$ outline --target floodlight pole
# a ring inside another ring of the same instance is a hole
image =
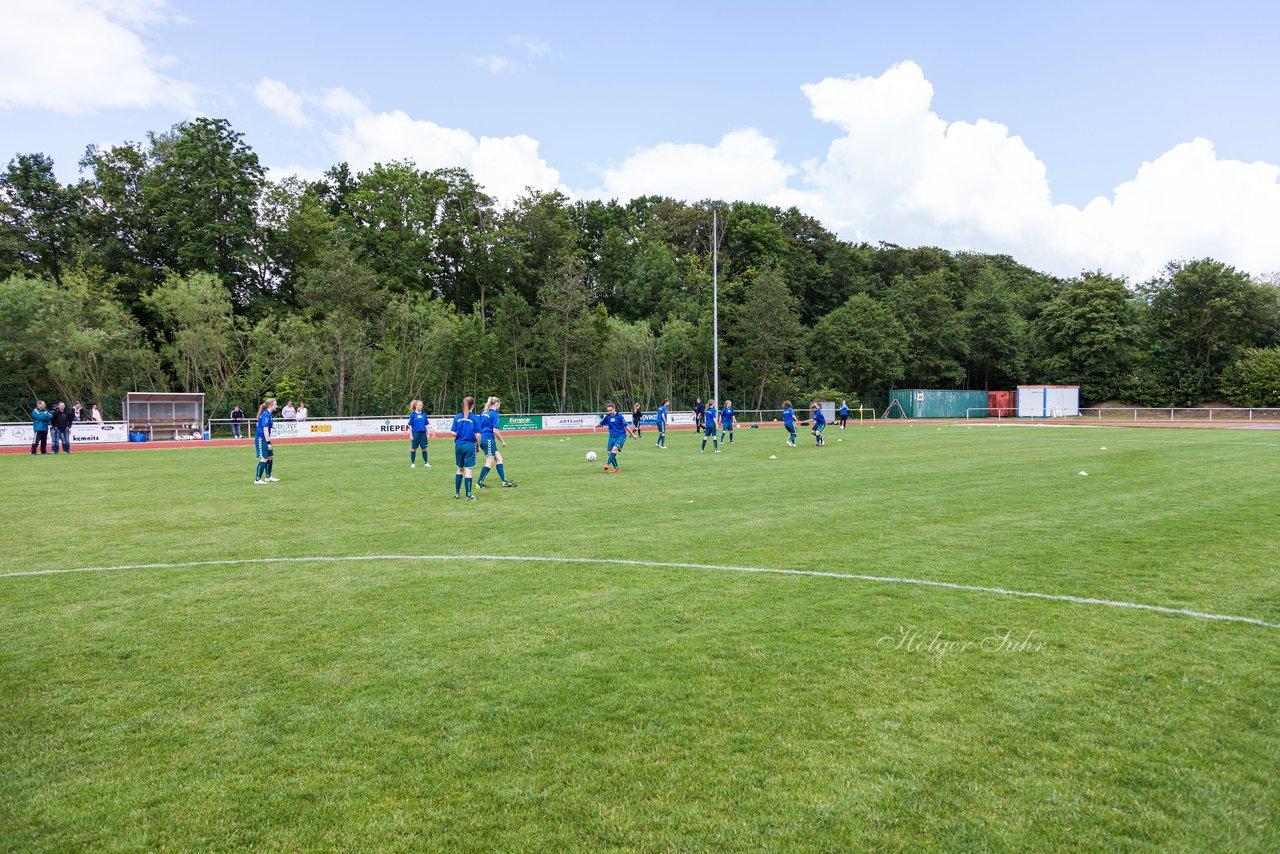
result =
[[[718,335],[718,210],[720,206],[720,201],[712,201],[713,219],[713,392],[712,401],[719,406]]]

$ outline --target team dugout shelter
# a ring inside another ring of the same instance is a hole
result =
[[[125,398],[123,416],[130,434],[145,434],[148,440],[165,440],[203,438],[204,393],[146,392],[129,392]]]

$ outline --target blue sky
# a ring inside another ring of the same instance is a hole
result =
[[[342,159],[361,169],[378,160],[410,158],[425,168],[466,165],[503,201],[527,185],[601,199],[656,192],[691,199],[720,196],[802,207],[845,238],[999,251],[1063,276],[1098,267],[1139,281],[1172,259],[1210,255],[1259,275],[1280,270],[1280,122],[1277,6],[1261,2],[1181,3],[663,3],[330,3],[163,0],[43,0],[41,4],[5,2],[7,25],[0,34],[0,156],[43,150],[69,181],[85,145],[135,140],[197,114],[227,117],[277,176],[292,171],[310,177]]]

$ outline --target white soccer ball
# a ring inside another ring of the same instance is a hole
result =
[[[585,456],[585,457],[588,462],[592,462],[596,461],[597,457],[596,453],[593,451],[588,451]]]

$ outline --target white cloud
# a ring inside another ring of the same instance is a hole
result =
[[[301,96],[294,92],[283,82],[264,77],[254,89],[255,96],[259,103],[263,105],[289,124],[298,127],[307,127],[311,121],[302,110],[303,100]]]
[[[551,49],[550,45],[538,38],[524,35],[517,34],[511,36],[506,39],[506,43],[522,50],[531,57],[543,56],[549,53]]]
[[[823,160],[806,164],[804,177],[819,202],[812,211],[844,237],[1007,253],[1028,264],[1065,276],[1096,268],[1140,280],[1157,273],[1169,260],[1209,256],[1254,272],[1280,267],[1280,183],[1280,166],[1218,159],[1211,143],[1202,139],[1179,145],[1139,169],[1135,178],[1116,187],[1112,198],[1098,197],[1083,208],[1053,204],[1044,164],[1007,127],[989,120],[946,122],[930,109],[934,90],[917,64],[905,61],[876,78],[830,79],[802,87],[816,118],[837,126],[846,134],[832,142]]]
[[[42,0],[35,2],[6,4],[0,35],[0,109],[35,108],[75,115],[115,108],[172,107],[194,113],[194,85],[165,75],[159,71],[172,61],[152,52],[139,33],[147,27],[175,20],[162,0]]]
[[[538,38],[519,34],[506,37],[505,43],[522,55],[515,57],[497,53],[491,53],[469,56],[468,59],[474,64],[494,74],[498,74],[520,70],[537,59],[550,53],[551,49],[550,45]]]
[[[1045,271],[1070,276],[1094,268],[1140,280],[1157,273],[1171,260],[1210,256],[1256,274],[1280,268],[1280,165],[1219,160],[1211,142],[1201,139],[1179,145],[1139,168],[1134,178],[1082,208],[1053,202],[1045,164],[1005,125],[987,119],[947,122],[932,110],[934,89],[918,65],[904,61],[874,78],[828,79],[801,87],[816,118],[841,130],[823,157],[794,168],[779,158],[774,144],[756,129],[734,131],[714,147],[668,142],[635,151],[615,167],[602,171],[602,187],[582,193],[586,197],[627,199],[654,193],[692,201],[709,198],[739,199],[802,208],[844,238],[1002,253]]]
[[[559,174],[540,157],[536,140],[524,135],[477,138],[465,130],[448,128],[429,121],[415,119],[400,110],[377,114],[351,93],[338,89],[327,92],[320,100],[324,108],[342,123],[340,129],[327,135],[339,159],[348,162],[354,170],[365,169],[377,162],[386,163],[395,160],[411,160],[421,169],[465,167],[486,191],[504,203],[511,202],[529,187],[543,191],[562,189]]]
[[[603,187],[581,194],[589,197],[628,199],[646,195],[663,195],[692,200],[715,198],[752,200],[785,206],[800,203],[804,195],[788,188],[788,180],[797,170],[777,159],[775,143],[752,128],[727,133],[717,145],[664,143],[634,152],[618,166],[603,171]]]
[[[498,74],[510,69],[513,67],[513,61],[504,56],[494,54],[478,55],[470,57],[472,63],[488,71],[493,74]]]

